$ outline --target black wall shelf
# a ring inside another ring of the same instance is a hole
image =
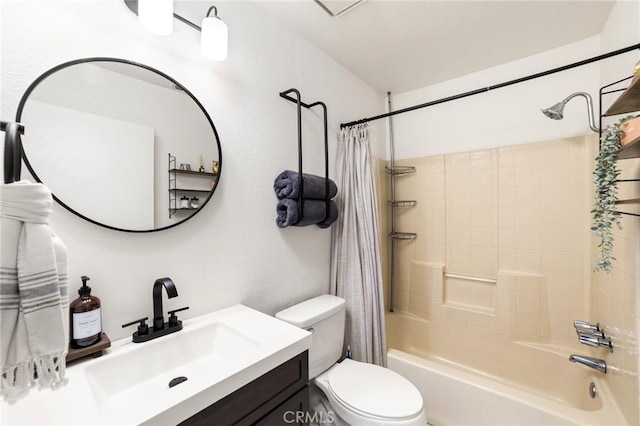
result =
[[[182,192],[189,193],[207,193],[211,191],[209,190],[187,189],[173,188],[168,190],[171,192]]]
[[[218,174],[209,172],[202,172],[190,170],[186,170],[175,168],[169,169],[169,173],[170,172],[187,175],[192,175],[207,176],[214,177],[218,176]]]
[[[603,102],[603,95],[622,92],[622,93],[613,103],[604,114],[600,113],[600,138],[603,131],[602,118],[612,116],[640,111],[640,76],[630,76],[604,86],[599,91],[600,108],[602,108]],[[640,140],[637,140],[619,149],[618,160],[640,158]],[[618,200],[615,204],[636,206],[640,205],[640,198]],[[619,89],[605,90],[620,84],[628,80],[632,80],[627,88]],[[617,213],[631,216],[640,217],[640,214],[626,211],[617,211]],[[640,179],[624,179],[617,182],[636,182]]]
[[[201,206],[194,208],[191,207],[183,208],[178,207],[178,202],[177,193],[198,193],[203,194],[210,193],[214,188],[208,189],[178,188],[176,186],[178,175],[207,178],[212,180],[213,185],[215,185],[218,177],[218,173],[194,171],[181,169],[176,167],[176,157],[168,153],[168,181],[169,203],[169,218],[172,218],[175,213],[187,211],[193,211],[198,210]]]
[[[618,159],[627,159],[640,158],[640,139],[638,139],[633,142],[621,148],[619,152]]]
[[[640,110],[640,76],[636,76],[632,80],[631,84],[629,86],[609,108],[606,112],[604,116],[610,116],[628,113],[638,111]],[[631,77],[621,80],[624,81]],[[612,93],[617,91],[613,91]]]
[[[199,209],[199,207],[197,208],[193,208],[189,207],[190,208],[171,208],[168,210],[172,213],[174,213],[184,211],[194,211]]]

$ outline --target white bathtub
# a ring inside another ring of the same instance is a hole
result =
[[[506,341],[475,335],[462,328],[434,327],[427,321],[400,314],[387,314],[388,367],[404,376],[415,384],[422,394],[429,423],[434,426],[459,425],[627,425],[606,387],[601,373],[568,361],[569,353],[557,348]],[[594,399],[589,396],[589,385],[594,382],[599,392]]]

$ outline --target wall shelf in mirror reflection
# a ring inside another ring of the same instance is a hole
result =
[[[197,98],[181,84],[168,75],[149,66],[118,58],[85,58],[61,64],[42,74],[26,90],[19,104],[16,120],[28,129],[22,139],[25,164],[35,179],[51,188],[55,200],[70,212],[92,223],[110,229],[127,232],[151,232],[172,228],[193,217],[211,200],[221,173],[222,155],[219,137],[211,118]],[[166,176],[167,152],[180,158],[195,160],[200,155],[219,164],[219,173],[212,177],[216,185],[184,187],[200,191],[198,206],[178,216],[167,217],[166,210],[171,198]]]
[[[199,198],[193,196],[189,199],[184,194],[199,194],[212,192],[217,184],[218,173],[188,170],[176,167],[177,161],[176,157],[169,153],[168,156],[169,178],[168,182],[169,200],[169,218],[172,218],[175,213],[182,212],[187,212],[197,210],[201,207]],[[180,175],[188,178],[180,180]],[[189,179],[191,177],[196,178],[201,181]],[[182,195],[179,203],[177,198]],[[187,202],[184,202],[186,198]]]

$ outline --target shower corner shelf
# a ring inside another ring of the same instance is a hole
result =
[[[412,200],[396,200],[396,177],[412,175],[416,172],[416,166],[396,166],[394,153],[395,151],[393,125],[392,117],[389,115],[389,132],[390,154],[390,162],[385,168],[390,180],[389,192],[390,198],[387,203],[391,209],[390,214],[390,231],[388,235],[390,242],[390,253],[391,257],[389,265],[390,269],[389,294],[389,311],[394,312],[395,288],[395,272],[396,254],[397,246],[396,241],[400,240],[407,241],[412,241],[417,239],[417,233],[401,232],[396,232],[396,218],[397,208],[415,207],[418,201]],[[387,99],[389,112],[393,110],[391,100],[391,92],[387,92]]]
[[[412,166],[385,166],[387,173],[397,176],[401,176],[408,175],[412,174],[416,172],[416,167]]]
[[[417,201],[413,200],[407,200],[403,201],[388,201],[388,205],[391,207],[397,208],[408,207],[413,207],[417,205]]]
[[[389,237],[394,240],[413,240],[417,239],[417,233],[396,232],[389,233]]]

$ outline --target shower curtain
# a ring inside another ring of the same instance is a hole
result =
[[[384,319],[383,288],[378,230],[377,203],[369,147],[369,126],[365,124],[340,130],[336,168],[340,213],[339,218],[333,227],[332,236],[331,292],[346,299],[346,321],[345,344],[350,346],[353,359],[379,365],[386,366],[386,345]]]

